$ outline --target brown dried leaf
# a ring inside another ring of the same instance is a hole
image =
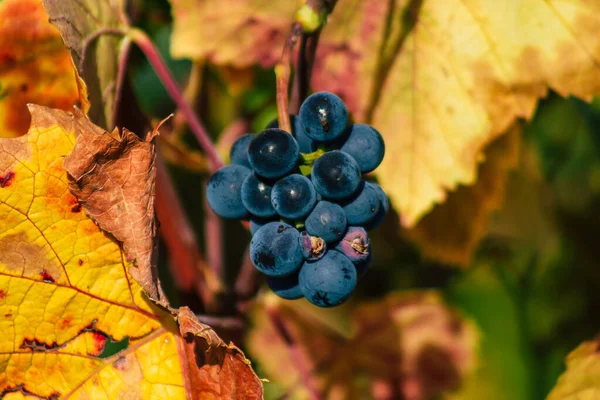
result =
[[[64,159],[63,166],[70,176],[69,190],[83,206],[87,215],[105,231],[111,234],[122,243],[128,261],[132,261],[135,267],[129,272],[140,284],[151,298],[157,301],[167,301],[161,298],[157,283],[157,276],[153,259],[156,242],[156,228],[154,212],[155,184],[155,147],[152,139],[157,135],[157,128],[141,139],[133,133],[125,129],[121,132],[117,129],[109,133],[93,125],[85,116],[78,114],[74,120],[89,127],[86,129],[78,129],[76,143],[71,153]]]
[[[450,193],[446,201],[436,206],[433,210],[420,220],[416,226],[405,231],[409,239],[415,242],[425,256],[446,263],[467,266],[479,241],[487,231],[488,219],[490,213],[500,207],[504,198],[506,184],[510,170],[517,167],[519,162],[521,131],[521,124],[517,123],[504,134],[489,145],[486,151],[486,161],[478,166],[477,182],[471,186],[461,186],[455,191]]]
[[[349,313],[353,323],[352,333],[348,336],[343,333],[343,329],[332,329],[331,321],[340,310],[315,310],[302,307],[305,301],[289,302],[278,301],[270,297],[256,308],[253,315],[253,327],[248,336],[249,350],[270,377],[287,389],[289,395],[301,397],[312,391],[325,398],[363,399],[373,397],[381,391],[389,391],[386,398],[403,398],[409,400],[421,400],[457,387],[474,366],[477,335],[473,327],[444,305],[439,295],[435,292],[408,293],[395,293],[373,303],[359,305]]]
[[[183,338],[179,347],[180,354],[183,354],[183,367],[186,378],[186,388],[189,398],[198,399],[262,399],[263,388],[261,383],[250,366],[250,361],[246,359],[242,351],[231,343],[227,344],[208,326],[200,322],[188,307],[181,307],[177,316],[181,334]]]

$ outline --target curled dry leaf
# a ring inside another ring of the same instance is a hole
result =
[[[262,396],[260,384],[242,353],[232,345],[225,345],[206,324],[195,330],[190,328],[189,323],[182,321],[181,334],[173,316],[150,301],[141,287],[128,272],[129,263],[116,240],[104,232],[84,213],[81,205],[68,189],[69,181],[62,161],[73,149],[78,133],[87,130],[102,132],[83,117],[39,106],[31,106],[32,124],[27,135],[13,139],[0,139],[0,325],[3,333],[0,339],[0,398],[81,398],[180,399],[204,398],[215,399],[250,398],[233,391],[239,375],[247,379],[246,385],[254,388],[258,397]],[[195,340],[202,353],[189,355],[189,331],[196,335]],[[193,395],[188,390],[193,384],[207,389]],[[119,342],[122,350],[110,353],[110,342]],[[231,354],[239,363],[223,363]],[[180,315],[189,317],[189,310],[183,309]]]
[[[91,106],[88,114],[92,120],[105,129],[112,129],[114,125],[114,115],[116,94],[118,63],[122,38],[114,33],[125,28],[125,2],[121,0],[82,0],[74,1],[52,0],[42,0],[50,18],[50,22],[58,28],[66,45],[70,52],[78,72],[85,82],[86,87],[80,85],[80,89],[86,89]],[[94,37],[103,30],[104,34]]]
[[[130,272],[146,291],[151,298],[164,304],[167,300],[161,298],[158,288],[158,277],[153,261],[157,239],[154,209],[156,171],[155,162],[155,146],[152,139],[158,134],[157,129],[147,134],[144,140],[126,129],[119,131],[116,127],[111,134],[95,126],[82,113],[76,113],[77,128],[73,128],[76,139],[72,152],[64,159],[63,167],[70,176],[69,190],[84,208],[87,215],[105,231],[111,234],[122,243],[128,261],[133,262],[134,267]]]
[[[402,398],[410,400],[428,399],[445,391],[457,388],[475,366],[477,334],[474,328],[443,303],[439,295],[433,292],[392,294],[376,302],[357,306],[350,314],[353,330],[348,337],[324,321],[333,321],[332,310],[311,310],[308,314],[302,306],[304,301],[284,302],[269,299],[255,309],[253,329],[249,335],[249,350],[265,370],[267,374],[283,386],[291,397],[305,395],[311,391],[325,398],[338,398],[353,399],[372,398],[382,391],[387,392],[387,398]],[[314,314],[323,314],[323,319]]]
[[[16,137],[26,133],[30,124],[30,115],[26,105],[32,103],[68,110],[78,103],[79,98],[74,71],[68,50],[65,48],[59,33],[50,23],[40,0],[5,0],[0,3],[0,137]]]
[[[177,318],[181,334],[184,340],[179,343],[184,350],[183,370],[191,378],[187,381],[186,390],[191,398],[198,399],[262,399],[262,384],[249,366],[250,364],[240,349],[231,343],[227,344],[208,326],[200,322],[188,307],[182,307],[179,311]]]
[[[566,359],[566,371],[560,376],[556,385],[545,400],[592,400],[600,397],[600,336],[594,340],[584,342],[569,354]]]

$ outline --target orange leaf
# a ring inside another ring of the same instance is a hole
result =
[[[26,133],[30,123],[30,115],[25,104],[32,103],[68,110],[80,101],[74,71],[68,50],[65,48],[59,33],[50,23],[40,0],[5,0],[0,3],[0,137],[16,137]]]
[[[131,267],[118,243],[94,224],[68,189],[69,180],[62,164],[73,148],[79,135],[88,130],[102,132],[83,116],[31,105],[32,125],[27,135],[13,139],[0,139],[0,324],[3,334],[0,340],[0,397],[27,396],[46,398],[154,398],[175,399],[194,398],[187,390],[200,370],[211,370],[212,374],[205,377],[208,385],[221,378],[223,388],[232,386],[227,380],[241,374],[248,379],[248,385],[260,394],[262,389],[243,354],[232,345],[225,345],[208,326],[195,322],[200,328],[196,341],[203,346],[205,353],[191,353],[172,315],[155,306],[128,272]],[[217,398],[245,398],[229,390],[212,387],[199,395]],[[108,339],[115,341],[127,340],[125,349],[113,355],[103,354]],[[215,361],[229,357],[243,361],[245,368],[222,370],[226,366]],[[184,309],[181,314],[192,321],[195,317]]]

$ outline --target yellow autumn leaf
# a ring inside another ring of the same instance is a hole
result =
[[[88,217],[68,188],[69,180],[62,161],[73,150],[78,134],[99,130],[84,116],[31,105],[32,125],[27,135],[12,139],[0,139],[0,324],[3,334],[0,340],[0,397],[8,399],[30,396],[42,398],[151,398],[155,399],[214,398],[259,398],[262,388],[243,355],[234,345],[224,343],[209,327],[198,322],[188,308],[177,312],[180,318],[178,327],[172,315],[154,305],[127,271],[131,266],[117,242],[103,231]],[[103,352],[107,341],[126,341],[126,349],[107,357]],[[239,381],[245,381],[244,395],[240,395]]]
[[[580,345],[568,355],[566,359],[567,369],[559,378],[557,384],[545,400],[593,400],[600,397],[600,359],[598,351],[600,344],[600,339],[597,339],[585,342]]]
[[[0,2],[0,137],[14,137],[26,134],[31,120],[26,104],[33,103],[67,110],[80,101],[73,67],[69,52],[64,45],[58,30],[50,23],[40,0],[5,0]]]

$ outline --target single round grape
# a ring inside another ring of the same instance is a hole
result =
[[[377,194],[380,202],[380,206],[378,211],[375,217],[371,221],[364,225],[365,229],[370,230],[377,228],[383,221],[386,215],[389,210],[389,200],[387,196],[381,187],[376,183],[370,182],[366,182],[366,185],[373,187]]]
[[[304,297],[300,289],[298,279],[298,274],[292,274],[285,277],[267,277],[266,282],[270,289],[278,296],[284,299],[291,300],[295,300]]]
[[[327,246],[324,240],[320,237],[312,236],[305,231],[302,231],[300,237],[300,244],[301,250],[305,259],[309,261],[314,261],[319,259],[323,257],[327,250]]]
[[[348,111],[342,100],[334,94],[329,92],[318,92],[309,96],[302,104],[299,113],[300,120],[305,133],[311,139],[322,142],[332,141],[343,133],[347,126],[348,122]]]
[[[385,143],[380,133],[371,126],[364,124],[354,124],[349,129],[348,135],[344,143],[341,147],[341,151],[349,154],[356,160],[362,173],[367,173],[376,169],[383,159],[385,152]]]
[[[230,151],[230,158],[231,164],[241,165],[246,167],[251,168],[248,158],[248,150],[249,144],[255,135],[251,134],[246,134],[239,137],[233,144]]]
[[[229,165],[220,169],[215,173],[211,177],[207,184],[206,195],[209,205],[216,214],[224,218],[239,219],[246,217],[249,213],[244,206],[241,197],[241,187],[245,179],[252,172],[247,168],[240,165]]]
[[[336,306],[344,302],[352,293],[356,287],[357,277],[357,273],[355,267],[350,260],[340,253],[335,251],[328,251],[323,258],[313,262],[305,262],[302,267],[299,274],[299,285],[301,290],[304,295],[311,303],[320,307],[331,307]]]
[[[256,135],[249,144],[249,163],[258,175],[270,179],[279,178],[287,174],[293,170],[297,163],[299,155],[299,147],[297,141],[288,133],[279,129],[267,129]]]
[[[272,222],[278,220],[278,216],[277,219],[273,218],[269,218],[265,219],[256,217],[251,217],[250,220],[250,231],[252,236],[264,225],[270,222]]]
[[[355,193],[359,186],[360,182],[360,170],[355,160],[346,153],[339,151],[332,151],[324,154],[315,161],[312,169],[311,178],[316,190],[325,198],[338,199],[346,198]]]
[[[261,227],[254,235],[250,244],[250,256],[253,264],[259,271],[268,276],[273,276],[277,277],[289,275],[298,270],[304,261],[299,242],[300,232],[296,229],[284,222],[270,222]]]
[[[325,242],[330,243],[336,242],[342,238],[346,230],[347,222],[346,216],[341,206],[337,204],[326,201],[319,201],[314,209],[308,216],[305,221],[305,226],[306,230],[310,235],[322,238]]]
[[[278,214],[284,218],[294,220],[303,218],[310,213],[316,203],[316,191],[311,181],[307,178],[299,174],[292,174],[276,182],[271,193],[271,201],[274,208]]]
[[[340,252],[349,259],[352,263],[357,264],[362,262],[368,259],[370,251],[370,241],[366,231],[363,227],[350,226],[344,237],[334,248],[334,250]]]
[[[309,153],[313,151],[312,148],[313,140],[311,139],[305,134],[302,126],[300,120],[297,115],[290,114],[290,123],[292,131],[291,133],[299,144],[299,151],[302,153]],[[279,128],[278,118],[274,118],[266,127],[266,129]]]
[[[262,218],[267,218],[275,216],[277,214],[271,203],[271,199],[272,187],[269,183],[262,180],[259,177],[252,173],[243,182],[241,189],[241,199],[246,209],[254,216]]]
[[[370,222],[378,214],[380,207],[380,201],[377,192],[372,186],[368,185],[367,186],[363,180],[354,196],[342,203],[342,207],[346,216],[349,225],[363,225]]]

